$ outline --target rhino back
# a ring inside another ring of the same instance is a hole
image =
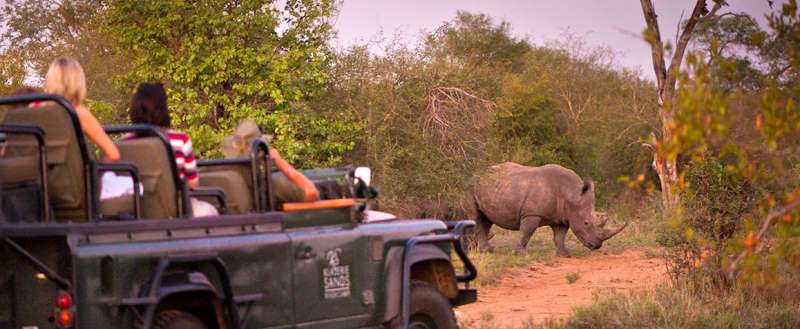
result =
[[[582,179],[571,170],[557,165],[548,165],[537,167],[528,167],[509,162],[491,167],[486,174],[480,177],[474,194],[477,205],[490,221],[499,226],[508,229],[518,229],[521,217],[532,215],[540,216],[550,221],[559,221],[563,215],[558,210],[559,199],[563,202],[565,197],[571,197],[574,193],[579,192],[582,185]]]
[[[514,230],[519,228],[520,214],[527,200],[532,197],[538,199],[539,195],[531,195],[530,191],[543,191],[543,182],[536,177],[537,168],[523,166],[509,162],[490,167],[486,173],[480,176],[474,192],[476,203],[483,214],[492,222],[501,227]]]

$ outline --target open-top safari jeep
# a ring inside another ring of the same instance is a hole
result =
[[[179,176],[168,140],[157,128],[141,125],[107,127],[108,134],[136,134],[138,138],[117,140],[123,161],[99,163],[84,137],[76,113],[65,100],[50,94],[0,98],[0,105],[9,107],[0,120],[0,185],[0,328],[416,328],[454,328],[456,324],[451,307],[475,301],[477,293],[468,285],[477,275],[458,240],[471,221],[397,220],[365,221],[364,206],[370,188],[349,169],[310,170],[305,173],[318,185],[325,199],[317,202],[276,205],[273,195],[267,144],[254,141],[249,158],[200,162],[202,188],[189,190]],[[132,178],[134,193],[100,201],[100,176],[107,171]],[[220,208],[220,216],[191,218],[190,197],[206,199]],[[459,258],[464,274],[458,274],[452,262],[453,253]],[[29,102],[45,102],[42,108],[26,108]]]

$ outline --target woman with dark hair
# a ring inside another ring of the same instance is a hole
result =
[[[169,140],[172,147],[180,177],[184,179],[189,189],[199,187],[199,179],[196,160],[193,151],[191,139],[186,133],[170,129],[171,124],[165,89],[161,83],[153,82],[140,84],[132,99],[130,110],[130,118],[132,123],[149,124],[160,127]],[[191,202],[195,217],[214,215],[218,214],[217,210],[209,203],[192,198]]]

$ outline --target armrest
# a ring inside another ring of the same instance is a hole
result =
[[[219,212],[222,214],[226,213],[226,208],[225,195],[224,191],[220,188],[212,187],[197,187],[199,188],[194,188],[189,191],[188,194],[191,197],[211,197],[216,198],[220,206]]]
[[[39,168],[41,184],[42,188],[41,199],[42,206],[46,208],[42,215],[44,222],[49,222],[51,211],[49,201],[48,176],[47,163],[47,156],[46,143],[44,138],[45,134],[44,130],[40,127],[35,125],[20,125],[2,124],[0,127],[0,133],[24,135],[31,135],[36,139],[38,148],[39,162]]]
[[[335,208],[345,208],[354,207],[356,203],[354,199],[350,198],[348,199],[337,199],[323,200],[311,202],[306,202],[284,203],[283,206],[283,211],[288,212],[292,212],[299,211],[320,209]]]
[[[132,162],[126,161],[115,161],[117,162],[101,163],[97,163],[97,168],[98,172],[103,172],[107,171],[116,172],[124,172],[129,173],[133,181],[133,186],[134,192],[133,196],[134,200],[134,214],[136,219],[141,219],[141,213],[140,207],[141,197],[141,183],[138,169]]]

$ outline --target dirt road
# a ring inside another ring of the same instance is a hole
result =
[[[467,327],[481,327],[490,317],[497,328],[519,328],[527,321],[541,322],[548,318],[564,318],[576,306],[589,304],[595,291],[612,289],[618,291],[625,291],[646,289],[666,280],[665,266],[662,259],[654,258],[642,249],[633,249],[615,253],[595,253],[579,258],[561,258],[547,262],[534,262],[523,268],[516,268],[503,275],[495,283],[479,288],[479,302],[458,308],[456,312],[460,322]],[[568,279],[574,279],[571,284]]]

